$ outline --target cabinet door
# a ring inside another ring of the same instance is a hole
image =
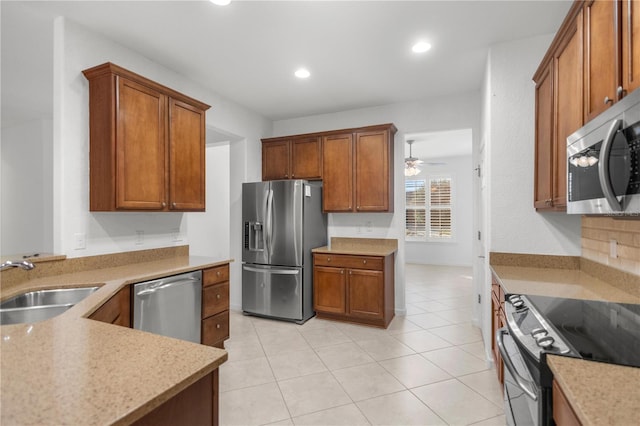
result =
[[[353,210],[353,134],[344,134],[324,137],[323,142],[323,212],[349,212]]]
[[[309,138],[301,138],[292,140],[291,145],[291,178],[298,179],[306,179],[313,180],[322,178],[322,142],[320,137],[311,137]]]
[[[552,157],[554,101],[553,94],[553,61],[551,61],[536,84],[535,93],[536,98],[535,102],[536,108],[535,119],[535,158],[534,207],[538,209],[550,208],[552,200],[553,161]]]
[[[162,210],[166,204],[165,172],[166,168],[166,110],[167,98],[162,93],[122,77],[117,77],[118,81],[116,167],[116,209],[155,210]]]
[[[390,206],[390,192],[392,188],[390,169],[392,157],[388,131],[372,132],[360,133],[356,134],[355,151],[355,181],[356,211],[360,212],[375,211],[393,211],[393,206]]]
[[[579,13],[572,26],[559,46],[554,56],[555,75],[555,126],[555,132],[553,148],[553,191],[552,204],[555,209],[566,207],[567,151],[566,138],[583,125],[583,95],[582,77],[583,73],[582,38],[582,13]]]
[[[350,269],[348,273],[348,314],[354,317],[373,319],[383,319],[384,315],[384,275],[382,271],[375,271]]]
[[[90,319],[131,328],[131,320],[130,287],[126,286],[113,296],[92,314],[89,317]]]
[[[622,4],[621,22],[622,32],[622,85],[627,94],[640,87],[640,1],[636,0],[623,0]]]
[[[169,209],[178,210],[205,211],[205,112],[186,103],[170,99],[169,106],[170,144],[169,167],[170,182],[169,193]]]
[[[281,141],[277,142],[262,142],[262,180],[265,181],[269,180],[288,179],[290,172],[290,141]]]
[[[618,50],[616,21],[618,2],[609,0],[597,0],[586,3],[584,11],[585,33],[585,78],[585,121],[589,121],[610,106],[616,99],[616,89],[618,85]]]
[[[314,310],[321,312],[342,314],[346,313],[346,282],[347,276],[345,268],[321,267],[315,267],[313,283],[314,289]]]

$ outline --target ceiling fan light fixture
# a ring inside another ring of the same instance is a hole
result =
[[[421,172],[420,167],[423,163],[423,161],[419,159],[412,156],[412,145],[415,140],[407,140],[407,144],[409,144],[410,148],[410,152],[409,157],[405,158],[405,176],[415,176]]]

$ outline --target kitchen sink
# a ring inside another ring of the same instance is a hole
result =
[[[95,291],[100,287],[81,287],[79,288],[70,288],[33,291],[21,294],[0,303],[0,324],[6,325],[13,324],[42,321],[56,316],[66,311]]]

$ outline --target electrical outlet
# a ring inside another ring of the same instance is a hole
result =
[[[144,231],[138,230],[134,232],[136,233],[135,243],[137,245],[143,245],[144,241]]]
[[[612,239],[611,241],[610,239],[610,251],[609,256],[614,259],[618,257],[617,250],[617,241]]]
[[[86,248],[86,234],[84,233],[78,233],[74,234],[74,249],[79,250],[87,249]]]

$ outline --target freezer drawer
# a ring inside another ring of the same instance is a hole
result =
[[[303,288],[302,283],[303,269],[295,267],[276,267],[260,265],[244,264],[242,271],[242,307],[244,312],[253,314],[298,321],[303,321]]]

